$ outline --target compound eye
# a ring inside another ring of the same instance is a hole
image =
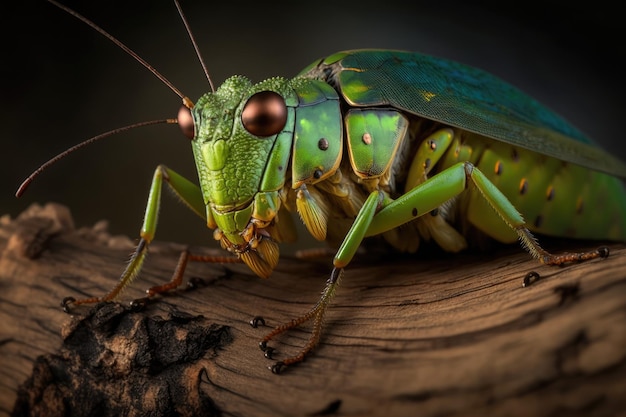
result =
[[[266,137],[274,135],[282,131],[287,121],[287,108],[284,100],[282,96],[272,91],[264,91],[252,95],[245,104],[241,117],[242,123],[245,129],[250,133],[256,136]]]
[[[190,109],[184,105],[182,105],[179,110],[177,117],[177,121],[180,127],[182,132],[188,139],[193,140],[195,133],[195,128],[192,115]]]

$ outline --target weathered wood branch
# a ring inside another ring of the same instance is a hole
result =
[[[258,280],[242,265],[189,264],[186,278],[203,278],[205,285],[192,290],[180,290],[155,300],[140,311],[129,311],[127,301],[141,297],[145,288],[168,281],[182,247],[174,244],[155,243],[142,275],[122,296],[123,304],[111,303],[78,309],[73,317],[62,312],[59,303],[64,297],[102,295],[114,285],[133,244],[129,238],[109,236],[103,225],[75,230],[65,208],[50,204],[44,208],[33,207],[14,220],[4,216],[0,222],[0,414],[17,416],[158,415],[308,416],[313,415],[408,416],[608,416],[625,415],[626,405],[626,246],[612,243],[609,258],[562,268],[543,267],[518,248],[506,248],[495,253],[434,257],[430,259],[401,258],[357,262],[348,269],[328,315],[324,339],[308,360],[278,376],[271,373],[257,343],[271,327],[253,329],[248,323],[253,316],[262,315],[270,327],[300,315],[316,302],[329,272],[329,262],[306,262],[285,257],[270,280]],[[275,341],[276,359],[297,352],[308,336],[307,325]],[[522,278],[533,269],[544,277],[529,288],[521,288]],[[566,250],[587,249],[588,243],[569,243]]]

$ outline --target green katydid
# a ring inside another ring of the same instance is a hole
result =
[[[336,249],[331,274],[319,301],[310,311],[267,334],[259,344],[271,356],[267,343],[276,336],[311,319],[314,323],[311,337],[301,352],[270,367],[275,372],[301,361],[320,341],[323,318],[341,276],[365,238],[377,236],[396,251],[417,252],[421,241],[432,241],[448,252],[458,252],[468,247],[468,240],[476,231],[505,244],[518,241],[543,264],[556,265],[608,256],[608,248],[556,255],[544,251],[531,233],[562,237],[619,241],[626,241],[626,195],[621,178],[626,178],[626,165],[601,149],[564,120],[512,86],[483,71],[454,62],[415,53],[383,50],[344,51],[316,61],[292,79],[276,77],[254,84],[244,77],[234,75],[215,90],[207,73],[212,90],[194,103],[137,55],[92,22],[54,1],[48,0],[105,35],[150,70],[184,100],[177,117],[162,122],[179,124],[184,134],[191,140],[200,186],[162,165],[155,170],[138,245],[118,284],[104,297],[65,300],[65,307],[114,299],[139,273],[156,231],[162,185],[166,182],[194,213],[202,217],[222,247],[235,256],[209,257],[183,252],[170,283],[147,289],[148,298],[180,286],[187,261],[244,262],[260,277],[269,277],[279,261],[279,243],[290,241],[295,235],[289,212],[297,212],[311,235]],[[44,164],[22,184],[16,195],[21,195],[32,179],[65,154],[114,132],[81,143]],[[188,25],[177,2],[182,19]]]

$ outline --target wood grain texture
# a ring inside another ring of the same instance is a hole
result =
[[[626,246],[612,243],[609,258],[557,269],[539,265],[517,246],[492,253],[413,258],[363,259],[348,268],[328,315],[323,341],[305,362],[276,376],[266,368],[271,364],[258,347],[258,342],[271,327],[303,313],[316,302],[330,270],[328,261],[305,261],[284,257],[270,280],[257,279],[244,265],[190,264],[185,278],[204,278],[204,286],[191,290],[181,290],[159,298],[138,312],[128,310],[127,301],[141,297],[147,287],[168,281],[183,246],[156,242],[141,276],[121,297],[122,304],[115,303],[77,309],[75,315],[66,315],[58,305],[63,297],[101,295],[114,285],[133,247],[130,238],[109,236],[103,224],[75,230],[68,210],[58,205],[31,208],[16,219],[0,219],[0,415],[75,415],[95,408],[102,415],[174,415],[283,416],[335,415],[340,416],[626,416]],[[307,325],[273,341],[277,359],[297,352],[308,336]],[[528,288],[521,288],[522,278],[530,271],[538,271],[543,278]],[[248,320],[262,314],[269,327],[251,328]],[[569,243],[566,250],[589,249],[588,243]],[[208,249],[192,248],[193,252],[210,253]]]

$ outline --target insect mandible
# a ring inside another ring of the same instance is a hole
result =
[[[512,86],[483,71],[451,61],[415,53],[387,50],[360,50],[340,52],[317,60],[293,79],[276,77],[254,84],[242,75],[229,78],[216,90],[205,69],[212,90],[194,103],[136,54],[92,22],[53,0],[48,0],[105,35],[154,73],[184,101],[177,118],[160,122],[177,123],[191,142],[199,179],[199,186],[162,164],[155,169],[138,245],[118,284],[104,297],[64,300],[64,307],[114,299],[139,273],[156,229],[163,181],[198,215],[203,218],[216,239],[233,257],[207,257],[184,251],[170,283],[147,289],[147,298],[179,287],[187,262],[243,262],[260,277],[268,278],[279,261],[279,244],[296,238],[290,213],[297,213],[311,236],[335,248],[333,267],[318,304],[299,317],[275,328],[260,341],[261,348],[271,355],[269,340],[311,319],[315,323],[309,340],[300,352],[271,366],[274,373],[303,360],[320,341],[323,318],[345,269],[366,237],[376,237],[398,251],[415,253],[423,241],[433,241],[445,251],[458,252],[468,248],[470,236],[479,233],[504,244],[517,241],[543,264],[558,265],[609,256],[607,247],[580,253],[550,254],[541,247],[532,233],[560,237],[617,241],[626,241],[626,194],[621,178],[626,178],[626,165],[602,149],[556,114]],[[16,194],[20,196],[36,176],[68,153],[122,129],[91,138],[50,160],[26,179]],[[191,36],[180,6],[175,3]]]

